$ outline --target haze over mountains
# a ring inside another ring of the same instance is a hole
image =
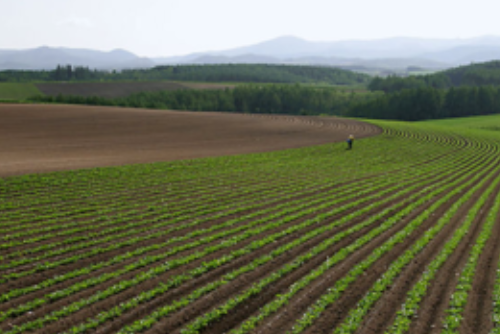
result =
[[[182,57],[158,58],[153,60],[158,63],[171,64],[193,63],[197,64],[208,63],[257,63],[263,60],[267,63],[316,64],[338,66],[360,66],[398,69],[410,66],[417,66],[431,69],[446,68],[469,63],[500,59],[500,37],[494,36],[487,36],[468,39],[426,39],[399,37],[386,39],[362,41],[312,42],[290,36],[285,36],[258,44],[224,51],[217,51],[193,54]]]
[[[159,58],[142,58],[124,50],[116,50],[108,52],[80,49],[42,47],[28,50],[0,50],[0,70],[13,69],[52,69],[59,65],[87,66],[91,68],[104,69],[149,68],[157,65],[178,64],[255,63],[286,64],[302,64],[336,66],[355,69],[374,68],[398,70],[413,66],[429,69],[442,69],[471,63],[500,59],[500,36],[486,36],[468,39],[428,39],[399,37],[386,39],[362,41],[358,40],[331,42],[313,42],[290,36],[285,36],[253,45],[227,50],[198,53],[183,56]]]
[[[21,50],[0,50],[0,70],[51,70],[55,68],[59,65],[65,65],[70,64],[74,66],[81,66],[98,69],[146,68],[153,67],[156,65],[151,59],[139,57],[133,53],[123,50],[114,50],[109,52],[105,52],[86,49],[54,48],[44,46],[35,49]]]

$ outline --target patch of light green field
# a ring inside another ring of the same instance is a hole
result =
[[[459,127],[473,129],[477,129],[495,131],[500,131],[500,115],[490,115],[486,116],[478,116],[458,118],[454,118],[438,120],[427,121],[419,122],[420,124],[444,126],[449,127]]]
[[[0,100],[23,100],[33,96],[40,95],[42,94],[34,84],[30,83],[0,83]]]

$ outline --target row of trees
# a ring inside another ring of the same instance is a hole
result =
[[[322,83],[342,85],[364,84],[369,82],[370,77],[367,75],[330,67],[299,66],[295,65],[276,65],[254,64],[222,64],[220,65],[193,65],[171,66],[163,66],[157,67],[151,70],[126,70],[121,72],[120,75],[123,79],[130,80],[148,80],[152,79],[159,80],[201,81],[212,82],[243,82],[266,83]]]
[[[283,83],[323,83],[335,85],[356,85],[369,83],[370,76],[336,68],[326,67],[279,65],[245,64],[228,64],[226,65],[195,65],[161,66],[150,69],[134,69],[115,72],[92,70],[86,67],[59,66],[53,71],[6,71],[0,72],[0,82],[52,81],[159,81],[164,80],[185,81],[221,82]]]
[[[385,78],[376,77],[368,84],[368,88],[372,91],[382,91],[386,93],[391,93],[407,89],[415,89],[429,87],[441,89],[448,88],[452,86],[451,82],[449,77],[443,74],[436,74],[434,75],[402,77],[394,76],[389,76]]]
[[[54,71],[50,72],[51,78],[53,78],[53,81],[85,81],[98,80],[103,74],[102,72],[95,70],[91,70],[87,67],[73,67],[68,65],[66,66],[58,66]]]
[[[34,82],[71,81],[88,81],[101,80],[103,77],[114,74],[102,71],[92,70],[87,67],[73,67],[68,65],[66,66],[59,66],[54,70],[51,71],[17,70],[0,71],[0,82]]]
[[[460,117],[500,113],[500,87],[488,86],[482,86],[480,87],[466,87],[452,88],[448,90],[442,90],[429,87],[402,90],[402,91],[382,96],[375,100],[361,103],[351,108],[347,115],[353,117],[360,117],[376,119],[389,119],[411,121],[456,117]]]
[[[317,115],[321,114],[336,115],[345,115],[351,107],[360,102],[372,100],[381,95],[380,93],[360,92],[345,92],[329,88],[317,88],[301,86],[297,85],[245,85],[239,86],[234,89],[218,90],[185,90],[154,92],[143,92],[121,98],[111,99],[97,97],[63,96],[52,97],[48,96],[33,97],[33,101],[94,105],[116,106],[142,108],[203,111],[218,111],[307,115]]]

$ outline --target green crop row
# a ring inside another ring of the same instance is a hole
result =
[[[355,232],[380,220],[389,213],[398,209],[400,210],[382,224],[340,251],[330,257],[318,268],[293,285],[286,294],[281,294],[272,302],[264,306],[260,314],[243,323],[242,327],[237,331],[233,331],[233,333],[244,333],[253,329],[255,324],[271,314],[276,312],[282,307],[287,304],[290,299],[300,291],[309,285],[314,280],[320,277],[328,270],[374,238],[395,225],[403,217],[411,212],[420,205],[426,202],[435,196],[434,192],[418,199],[422,193],[417,193],[398,203],[372,216],[361,224],[357,225],[346,231],[337,235],[316,247],[309,253],[300,257],[292,263],[286,265],[276,272],[257,283],[241,294],[233,298],[225,304],[206,314],[198,318],[186,328],[183,332],[192,334],[197,333],[202,329],[243,302],[248,298],[258,293],[269,284],[278,279],[290,271],[296,268],[312,256],[324,251],[346,236]]]
[[[442,332],[448,334],[457,333],[463,319],[463,315],[468,296],[471,289],[475,273],[476,273],[478,260],[487,242],[492,236],[493,225],[496,224],[500,206],[493,204],[493,206],[489,212],[482,230],[473,247],[467,262],[459,277],[459,281],[451,298],[449,307],[446,312],[447,315],[444,321],[444,326],[445,330]],[[479,202],[484,205],[493,188],[491,188],[485,193]],[[494,203],[500,203],[500,194],[499,192],[495,199]]]
[[[50,247],[50,245],[46,245],[48,246],[42,246],[43,249],[46,249]],[[69,250],[74,250],[75,248],[75,246],[74,246]],[[93,238],[96,236],[92,235],[90,236]],[[95,242],[92,244],[94,245],[97,243]],[[121,238],[124,235],[120,235]],[[140,218],[145,218],[144,216]],[[55,254],[59,254],[61,253],[57,253]],[[123,227],[122,229],[124,229]],[[71,240],[70,238],[69,240]],[[50,256],[50,253],[49,254]]]
[[[180,221],[184,222],[194,216],[199,222],[201,217],[211,215],[210,219],[219,219],[225,216],[233,215],[262,205],[261,200],[268,201],[266,205],[270,205],[292,199],[296,196],[304,196],[308,194],[309,190],[304,191],[303,189],[296,186],[290,186],[266,191],[260,191],[257,193],[250,189],[249,192],[253,195],[242,204],[239,208],[231,197],[218,201],[217,206],[210,202],[206,205],[199,205],[195,210],[188,208],[185,210],[179,209],[172,213],[163,213],[159,211],[150,202],[150,208],[154,213],[150,219],[148,215],[131,215],[127,214],[116,217],[109,223],[104,225],[119,225],[96,233],[87,232],[85,235],[72,238],[67,238],[61,242],[45,244],[34,249],[23,249],[23,253],[34,253],[41,250],[48,250],[57,246],[68,244],[72,244],[71,247],[47,253],[35,259],[21,258],[19,252],[15,253],[17,260],[15,264],[18,265],[28,263],[54,255],[58,255],[67,252],[72,252],[79,249],[97,245],[103,241],[95,238],[107,235],[114,234],[103,239],[104,241],[121,238],[132,235],[136,236],[140,233],[147,231],[156,230],[166,225],[162,223],[150,226],[150,224],[160,221],[166,221],[170,219],[169,225],[173,224]],[[93,241],[79,244],[73,244],[76,242],[84,241],[90,239]],[[0,269],[8,268],[12,267],[12,263],[0,267]],[[237,209],[227,209],[229,203]],[[126,231],[120,235],[115,232]],[[252,200],[256,203],[250,204],[247,203]],[[173,208],[169,207],[164,209],[169,211]],[[58,234],[50,237],[61,236]],[[10,253],[7,257],[12,257]],[[138,219],[140,223],[136,222]]]
[[[342,334],[353,333],[357,331],[362,323],[364,318],[375,304],[381,297],[386,290],[390,287],[398,276],[410,262],[414,259],[417,254],[423,250],[426,246],[449,220],[452,214],[458,210],[459,206],[456,206],[446,213],[438,223],[426,232],[424,236],[420,239],[408,250],[397,259],[387,270],[381,278],[377,281],[366,295],[358,304],[356,308],[351,311],[347,318],[335,331],[336,334]],[[435,203],[429,210],[435,209],[453,196],[461,191],[461,188],[456,188],[455,190],[438,202]],[[465,195],[461,201],[465,201],[469,197]],[[427,211],[424,217],[429,216]],[[420,219],[421,217],[416,218]]]
[[[193,318],[183,319],[176,331],[195,333],[206,330],[251,299],[313,261],[316,265],[290,285],[280,287],[280,293],[229,331],[241,334],[251,332],[290,305],[300,304],[304,311],[291,330],[294,334],[302,332],[327,315],[329,309],[366,271],[371,269],[397,246],[404,250],[373,285],[340,325],[330,330],[337,333],[353,333],[358,331],[375,306],[415,258],[454,220],[460,206],[471,205],[465,221],[426,268],[426,272],[408,294],[405,309],[418,312],[419,303],[442,266],[471,228],[471,219],[491,201],[497,183],[499,143],[496,133],[484,134],[478,130],[456,129],[395,122],[379,122],[385,128],[381,136],[357,141],[354,151],[346,151],[343,143],[277,152],[195,160],[13,177],[0,180],[0,333],[51,332],[60,323],[66,333],[86,333],[116,325],[124,317],[121,333],[135,333],[152,329],[161,331],[161,321],[189,309]],[[498,208],[491,209],[453,294],[445,321],[451,333],[458,329],[467,297],[474,280],[479,257],[489,239]],[[316,300],[307,301],[299,298],[312,286],[322,282],[341,264],[374,243],[382,245],[362,258]],[[208,310],[198,309],[206,298],[220,293],[229,296],[215,302]],[[409,326],[414,315],[400,311],[395,319]],[[288,259],[266,273],[260,268],[268,268],[282,257]],[[247,283],[244,277],[252,272],[258,279]],[[341,241],[347,245],[335,252],[330,250]],[[243,285],[240,290],[229,293],[233,283]],[[474,204],[468,202],[475,192],[481,199]],[[107,307],[109,298],[117,302]],[[175,299],[166,298],[172,291]],[[416,241],[406,244],[409,237]]]
[[[474,205],[468,212],[466,217],[461,226],[455,232],[453,236],[444,246],[441,251],[431,263],[427,267],[420,279],[408,293],[407,298],[400,311],[398,311],[397,316],[388,333],[405,333],[409,328],[412,318],[416,313],[421,300],[425,294],[429,285],[439,268],[443,265],[447,258],[451,255],[462,239],[468,232],[473,221],[489,196],[500,181],[500,177],[497,177]],[[454,205],[454,210],[458,211],[459,207],[465,203],[479,188],[486,180],[483,180],[483,182],[479,183],[465,196],[461,197]],[[448,216],[452,216],[451,212]]]
[[[125,245],[129,245],[132,238],[112,245],[107,248],[101,250],[94,247],[90,253],[86,253],[79,255],[75,255],[69,258],[64,259],[54,263],[50,263],[44,262],[43,267],[32,269],[29,271],[20,272],[18,271],[12,274],[4,275],[4,279],[16,279],[28,275],[37,271],[45,270],[51,268],[53,268],[61,264],[71,263],[89,256],[92,256],[111,249],[115,249],[123,247]],[[282,205],[275,206],[263,211],[254,214],[245,218],[250,218],[258,214],[262,214],[283,208],[284,207],[289,207],[295,204],[294,202],[289,202]],[[368,192],[371,188],[364,189],[361,193],[355,193],[355,191],[360,191],[360,189],[355,187],[354,189],[348,189],[348,191],[344,193],[333,194],[334,197],[344,196],[350,193],[353,196],[358,196],[362,193]],[[182,216],[172,220],[166,221],[156,225],[152,228],[157,229],[160,227],[171,225],[175,223],[183,221],[186,218]],[[170,233],[172,230],[162,231],[153,234],[149,234],[147,238],[153,238],[161,235]],[[134,238],[136,242],[145,240],[143,236]],[[195,220],[197,226],[204,221],[203,219],[199,220]],[[121,237],[132,234],[129,230],[125,235],[118,236]],[[182,227],[187,227],[192,226],[192,224],[186,224]],[[221,217],[212,217],[206,219],[220,218]],[[149,221],[143,221],[145,225]],[[110,238],[112,240],[117,236],[114,236]],[[299,209],[305,207],[303,204]],[[147,227],[144,229],[151,229],[151,227]],[[325,201],[324,197],[320,202]],[[349,197],[345,198],[349,200]],[[298,210],[296,207],[294,210]],[[137,234],[137,231],[133,232]]]
[[[291,205],[287,210],[274,214],[274,217],[282,219],[275,223],[267,223],[273,220],[268,217],[259,219],[254,222],[232,230],[227,230],[221,233],[193,242],[193,243],[173,248],[170,252],[151,257],[144,258],[134,264],[128,266],[121,270],[99,276],[77,284],[67,289],[51,294],[45,298],[35,300],[27,304],[21,305],[4,313],[0,316],[0,320],[13,316],[18,316],[44,304],[74,293],[82,289],[102,283],[120,275],[138,268],[145,267],[194,246],[198,246],[218,239],[222,237],[228,237],[235,232],[245,231],[246,229],[263,224],[267,224],[251,233],[248,230],[239,236],[233,236],[230,240],[234,240],[240,238],[246,239],[251,235],[260,233],[269,229],[269,226],[275,227],[282,224],[305,215],[318,208],[315,208],[303,211]],[[401,187],[402,186],[397,186],[387,189],[368,198],[362,198],[350,203],[335,210],[330,211],[327,215],[333,215],[348,209],[366,201],[371,198],[383,197],[383,195]],[[18,294],[27,292],[25,289],[15,293],[12,291],[3,298],[11,298]],[[248,217],[244,217],[225,224],[229,226],[240,220],[248,220]],[[149,270],[151,277],[151,272],[158,274],[157,270],[161,270],[162,266]],[[325,208],[331,206],[331,202],[321,205]],[[335,198],[339,195],[335,194],[330,197]],[[15,273],[16,277],[21,273]],[[352,196],[357,196],[360,194],[356,194]],[[71,275],[72,279],[75,276]],[[283,216],[287,218],[280,218]],[[225,246],[232,245],[232,243]],[[405,192],[409,191],[408,188]]]
[[[468,177],[464,175],[464,177],[457,179],[453,182],[449,183],[449,180],[443,180],[444,186],[440,186],[440,184],[435,184],[439,188],[405,208],[402,214],[408,213],[405,211],[412,210],[427,202],[439,194],[444,192],[449,189],[455,189],[453,193],[448,194],[434,204],[422,214],[414,219],[412,222],[416,227],[428,218],[455,193],[460,191],[464,187],[471,183],[472,181],[459,187],[456,187]],[[310,282],[306,279],[300,284],[296,283],[286,295],[282,295],[274,301],[263,307],[260,314],[251,318],[243,324],[239,330],[232,332],[241,334],[247,332],[254,327],[257,323],[261,321],[271,314],[276,312],[288,302],[290,298],[300,290],[306,287]],[[373,300],[373,296],[366,296],[363,300],[363,307],[368,308],[371,306],[369,302]],[[353,319],[354,314],[350,315],[350,319]],[[312,279],[318,276],[312,275]],[[385,290],[376,290],[380,292]]]
[[[94,325],[100,324],[100,322],[94,319],[90,322]],[[432,182],[432,179],[429,180],[427,177],[426,182]],[[100,315],[99,319],[103,319],[103,315],[101,313],[101,317]],[[146,321],[149,323],[152,323],[151,319],[150,319]],[[352,217],[350,216],[348,216],[347,219],[352,219]],[[379,215],[376,215],[374,219],[375,219],[379,217]],[[407,190],[411,190],[414,188],[411,188]],[[424,190],[427,191],[428,191],[428,189]],[[358,228],[360,228],[359,225]],[[385,211],[384,214],[386,213]],[[298,261],[301,262],[303,261]],[[443,182],[445,182],[444,180]],[[414,187],[416,187],[415,185]],[[401,203],[400,205],[402,205]],[[355,230],[357,230],[356,228]],[[210,288],[209,290],[211,290]],[[204,289],[203,291],[205,291]]]

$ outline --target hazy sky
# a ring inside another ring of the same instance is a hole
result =
[[[37,47],[43,45],[111,50],[117,48],[123,48],[142,56],[160,56],[181,55],[193,52],[225,49],[252,44],[285,35],[292,35],[314,41],[331,41],[351,39],[374,39],[399,36],[438,38],[465,38],[483,35],[500,35],[500,24],[498,20],[500,1],[495,0],[321,0],[5,0],[0,0],[0,49],[20,49]]]

